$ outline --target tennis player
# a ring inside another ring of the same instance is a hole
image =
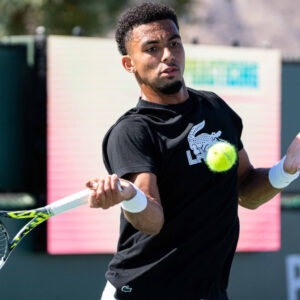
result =
[[[161,4],[145,3],[126,11],[117,23],[116,40],[122,56],[122,64],[126,71],[134,75],[141,91],[141,96],[136,107],[124,114],[109,130],[103,142],[103,159],[110,176],[89,181],[87,185],[92,191],[89,201],[91,207],[106,209],[118,204],[122,206],[120,230],[117,252],[110,263],[106,275],[107,283],[101,300],[121,299],[150,300],[204,300],[228,300],[226,292],[231,265],[239,234],[238,204],[249,209],[254,209],[271,199],[299,175],[300,163],[300,133],[293,141],[283,159],[270,169],[257,169],[252,166],[241,140],[242,120],[222,99],[212,92],[196,91],[186,87],[183,77],[185,61],[185,54],[179,31],[177,18],[173,10]],[[238,151],[238,163],[226,173],[212,173],[203,162],[209,146],[220,140],[231,142]],[[118,179],[123,187],[122,192],[118,188]],[[91,188],[97,182],[97,188]]]

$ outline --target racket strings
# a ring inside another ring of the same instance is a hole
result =
[[[4,228],[4,227],[1,223],[0,226],[0,259],[6,255],[8,247],[8,237],[5,229]]]

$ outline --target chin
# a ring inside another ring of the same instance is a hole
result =
[[[169,95],[178,93],[181,89],[183,85],[182,81],[178,80],[171,83],[166,83],[168,84],[163,85],[158,88],[161,93]]]

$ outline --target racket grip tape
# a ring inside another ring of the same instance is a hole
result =
[[[90,189],[86,189],[81,191],[61,199],[50,204],[45,207],[51,216],[54,216],[63,213],[67,211],[83,205],[87,204],[89,195],[90,195],[91,191]],[[119,180],[118,182],[118,188],[121,192],[122,190]]]
[[[61,199],[50,204],[45,207],[49,212],[49,214],[53,216],[56,215],[63,213],[67,211],[83,205],[87,204],[89,195],[90,195],[91,190],[90,189],[86,189],[81,191]]]

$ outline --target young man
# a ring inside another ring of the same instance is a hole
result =
[[[220,300],[227,299],[226,291],[230,269],[238,238],[239,226],[237,211],[238,204],[250,209],[254,209],[269,200],[299,175],[300,163],[300,133],[289,148],[285,159],[270,169],[254,169],[241,142],[242,122],[238,115],[227,106],[225,102],[212,92],[195,91],[186,87],[183,77],[185,57],[176,16],[173,10],[160,4],[145,3],[126,12],[119,21],[116,34],[116,38],[125,70],[134,75],[141,90],[141,96],[137,105],[120,118],[107,133],[103,143],[103,158],[110,176],[89,181],[87,185],[92,191],[89,201],[91,207],[106,209],[120,203],[122,207],[120,233],[117,252],[109,265],[106,277],[108,282],[101,299],[157,299],[198,299]],[[213,174],[204,163],[207,148],[219,140],[226,140],[238,149],[238,163],[228,172]],[[118,189],[118,180],[121,184],[123,190]]]

